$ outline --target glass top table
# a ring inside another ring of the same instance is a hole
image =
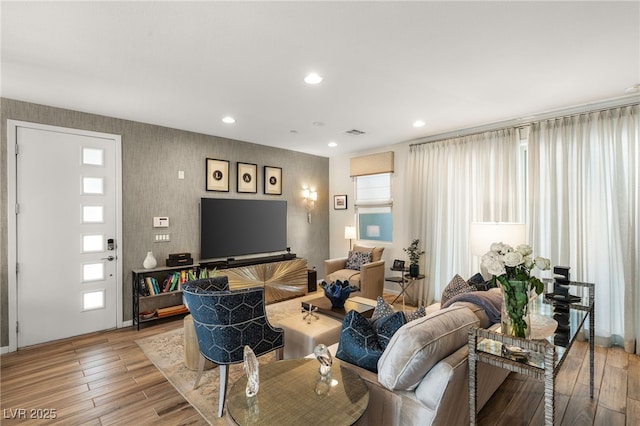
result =
[[[359,419],[367,408],[369,400],[369,391],[364,381],[352,370],[340,366],[340,361],[335,358],[329,379],[323,381],[318,371],[319,363],[314,359],[295,359],[276,362],[260,366],[259,374],[260,382],[258,394],[254,397],[248,398],[245,393],[247,379],[244,375],[233,385],[227,398],[227,412],[231,420],[240,425],[300,425],[309,424],[352,425]]]
[[[555,420],[555,409],[554,396],[556,376],[571,347],[588,317],[589,319],[590,384],[590,395],[593,399],[594,361],[594,330],[595,326],[594,307],[594,283],[569,282],[569,298],[551,293],[542,294],[530,303],[530,314],[553,318],[559,323],[556,331],[544,339],[532,340],[503,335],[499,331],[474,328],[469,331],[469,383],[470,421],[471,425],[476,425],[476,366],[478,361],[483,362],[539,379],[544,381],[545,399],[545,425],[553,425]],[[514,357],[503,351],[503,345],[515,346],[528,352],[528,358]]]

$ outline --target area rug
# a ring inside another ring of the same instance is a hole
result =
[[[204,371],[198,388],[194,390],[193,386],[198,371],[189,370],[184,364],[184,332],[182,328],[135,341],[149,359],[178,391],[202,416],[208,423],[215,426],[227,424],[224,418],[217,417],[219,388],[219,372],[217,367]],[[300,314],[301,301],[317,298],[322,293],[314,293],[303,297],[272,304],[266,306],[267,315],[271,324],[275,324],[283,318],[293,315]],[[228,390],[244,373],[242,363],[230,365],[229,371]],[[258,358],[260,364],[266,364],[275,360],[275,352],[271,352]]]
[[[183,329],[178,329],[135,341],[149,359],[176,389],[202,416],[212,426],[222,426],[227,424],[224,418],[217,417],[219,388],[219,371],[217,367],[204,371],[198,388],[194,390],[193,386],[197,372],[187,368],[183,361],[184,348],[183,343],[184,336]],[[244,374],[242,363],[229,366],[229,374],[228,389]],[[271,362],[275,359],[274,352],[259,357],[260,364]]]
[[[227,424],[224,418],[217,418],[219,387],[219,372],[217,367],[204,371],[198,388],[194,390],[193,386],[198,371],[189,370],[184,364],[184,333],[182,328],[135,341],[149,359],[178,391],[202,416],[212,426],[222,426]],[[266,312],[271,324],[277,324],[281,319],[293,315],[301,315],[301,310],[300,302],[318,297],[323,293],[317,292],[303,297],[268,305],[266,307]],[[229,374],[228,389],[244,374],[242,363],[229,366]],[[275,351],[258,358],[261,365],[275,361]],[[395,305],[396,309],[401,308]]]

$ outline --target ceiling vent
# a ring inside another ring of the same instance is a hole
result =
[[[351,135],[358,136],[364,134],[365,132],[360,130],[354,129],[344,132]]]

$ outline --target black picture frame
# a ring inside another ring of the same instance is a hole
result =
[[[348,207],[347,202],[347,195],[334,195],[334,210],[347,210]]]
[[[395,259],[393,263],[393,265],[392,270],[399,271],[404,271],[405,267],[405,261],[403,260]]]
[[[206,191],[229,192],[229,172],[230,162],[226,160],[207,158],[206,161]]]
[[[282,167],[264,166],[264,194],[269,195],[282,195]]]
[[[240,162],[237,162],[237,182],[236,189],[238,193],[257,193],[257,164]]]

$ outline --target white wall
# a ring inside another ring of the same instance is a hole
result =
[[[413,237],[410,235],[410,231],[407,226],[408,220],[408,203],[410,194],[405,192],[407,176],[406,172],[409,148],[409,143],[403,143],[372,150],[353,153],[343,157],[331,157],[329,163],[330,177],[329,181],[330,207],[329,224],[330,258],[343,257],[348,254],[349,246],[349,241],[344,239],[344,226],[356,226],[355,213],[353,204],[355,199],[354,189],[354,179],[350,177],[350,159],[358,156],[390,151],[394,151],[395,170],[392,176],[393,218],[393,243],[384,243],[362,240],[352,242],[370,246],[381,246],[385,248],[383,255],[385,262],[386,276],[394,275],[389,271],[394,259],[403,259],[408,263],[408,259],[402,249],[408,246]],[[347,194],[348,210],[333,210],[333,196]],[[385,282],[385,291],[397,292],[398,288],[395,284]]]

